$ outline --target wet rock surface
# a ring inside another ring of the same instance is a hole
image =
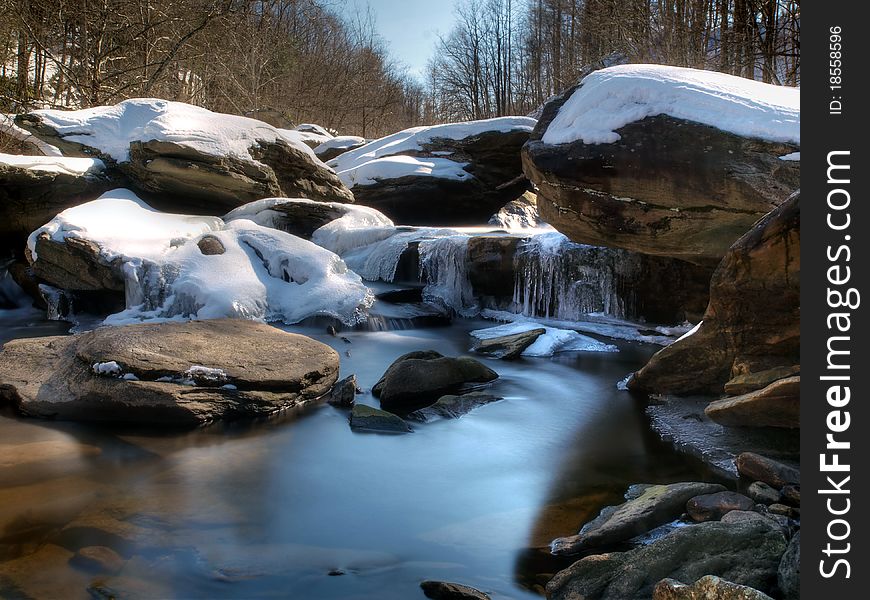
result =
[[[653,596],[653,600],[773,600],[770,596],[753,588],[732,583],[721,578],[711,575],[703,577],[691,585],[687,585],[671,579],[664,579],[656,585]]]

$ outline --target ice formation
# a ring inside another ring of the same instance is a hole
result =
[[[513,335],[541,328],[545,329],[545,333],[538,337],[535,342],[522,352],[522,356],[535,357],[551,356],[556,353],[574,351],[599,352],[618,352],[618,348],[572,330],[548,327],[538,322],[525,320],[505,324],[485,329],[471,331],[469,335],[478,340],[486,340],[504,336]]]
[[[722,73],[687,68],[645,64],[631,64],[611,67],[596,71],[584,78],[582,84],[563,105],[543,135],[543,142],[547,144],[563,144],[581,140],[586,144],[613,143],[620,138],[615,131],[628,124],[648,117],[662,114],[711,126],[740,136],[758,138],[774,142],[800,143],[800,88],[768,84]]]
[[[100,159],[53,156],[25,156],[0,153],[0,164],[28,170],[72,175],[77,176],[102,172],[106,167]]]
[[[373,301],[371,292],[337,255],[301,238],[242,219],[226,223],[217,217],[196,217],[158,213],[128,190],[115,190],[94,201],[65,211],[30,236],[31,254],[37,259],[35,241],[43,232],[57,242],[71,236],[85,238],[96,243],[100,249],[99,260],[122,270],[125,281],[126,309],[105,319],[108,324],[121,324],[156,319],[237,317],[294,323],[313,315],[329,315],[349,324],[365,319],[364,311]],[[204,255],[197,244],[205,234],[217,238],[225,250],[222,254]]]

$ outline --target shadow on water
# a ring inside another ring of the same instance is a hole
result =
[[[618,501],[629,483],[704,478],[708,475],[652,436],[640,406],[615,383],[642,364],[655,348],[624,342],[616,354],[577,353],[508,362],[481,358],[502,376],[490,388],[505,399],[478,409],[460,419],[418,424],[410,435],[388,436],[355,433],[348,428],[348,413],[325,404],[255,422],[233,422],[182,432],[28,421],[4,413],[0,423],[0,597],[57,597],[266,598],[270,597],[403,599],[421,597],[419,581],[429,578],[459,581],[490,592],[494,598],[534,598],[560,563],[545,550],[552,538],[572,533],[603,506]],[[394,359],[410,350],[433,349],[450,356],[469,352],[469,331],[492,323],[458,319],[448,327],[377,331],[350,330],[333,337],[321,325],[289,328],[333,346],[342,356],[342,376],[355,373],[364,392],[356,401],[378,406],[368,391]],[[124,560],[118,572],[89,572],[69,562],[77,550],[92,545],[108,546]],[[5,339],[22,336],[21,330],[3,328]]]

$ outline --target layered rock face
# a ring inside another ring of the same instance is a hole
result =
[[[287,333],[263,324],[244,320],[214,320],[136,325],[102,328],[77,336],[23,339],[8,342],[0,353],[0,399],[12,402],[20,412],[32,416],[65,420],[127,422],[185,427],[222,419],[263,416],[315,400],[328,392],[338,377],[339,355],[327,346],[303,336]]]
[[[701,323],[696,331],[657,353],[644,368],[637,372],[628,384],[631,389],[648,392],[684,394],[699,393],[721,393],[726,383],[736,376],[799,364],[800,338],[800,194],[796,193],[779,207],[763,218],[732,246],[714,273],[710,289],[710,301]],[[782,394],[776,394],[776,402],[783,402]]]
[[[538,208],[542,219],[577,242],[617,247],[648,254],[678,258],[701,264],[715,264],[738,237],[747,231],[755,221],[782,203],[799,185],[799,160],[789,160],[799,148],[793,127],[771,127],[769,121],[794,119],[794,98],[780,98],[784,89],[756,88],[759,84],[724,75],[654,66],[628,65],[594,73],[546,105],[540,119],[523,150],[523,171],[538,188]],[[738,119],[757,122],[735,126]],[[756,100],[755,92],[766,97]]]
[[[298,137],[253,119],[216,113],[181,103],[147,99],[133,99],[112,106],[84,111],[37,111],[16,117],[16,123],[40,139],[57,147],[67,156],[89,156],[102,158],[109,169],[161,208],[193,210],[197,208],[214,214],[224,212],[247,202],[270,196],[301,196],[326,201],[353,202],[353,195]]]
[[[506,117],[489,120],[410,129],[370,143],[330,160],[328,164],[336,170],[344,183],[352,189],[358,203],[380,210],[397,223],[420,225],[463,225],[484,223],[507,202],[522,194],[528,184],[522,172],[520,149],[527,140],[535,120],[523,117]]]

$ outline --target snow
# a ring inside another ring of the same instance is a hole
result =
[[[186,377],[194,380],[215,383],[223,383],[228,379],[228,375],[225,370],[219,368],[215,368],[198,365],[192,365],[184,374]]]
[[[267,143],[282,139],[297,148],[313,155],[313,151],[298,139],[285,135],[266,123],[250,118],[213,112],[203,108],[183,103],[157,99],[138,98],[124,101],[112,106],[104,106],[72,111],[52,110],[36,110],[35,114],[67,140],[91,147],[119,162],[129,161],[129,147],[131,142],[157,140],[175,143],[209,155],[230,156],[255,163],[249,149],[262,141]]]
[[[367,185],[381,179],[389,179],[413,174],[454,179],[461,179],[472,176],[462,170],[462,164],[443,158],[418,158],[398,155],[423,151],[425,146],[439,139],[460,140],[492,131],[505,133],[516,130],[531,132],[537,121],[528,117],[500,117],[486,120],[410,128],[374,141],[336,157],[326,163],[336,171],[348,187],[355,185]]]
[[[355,136],[338,136],[327,140],[322,143],[314,149],[315,153],[319,155],[331,149],[346,149],[361,145],[366,143],[366,138]]]
[[[14,139],[18,140],[40,152],[45,156],[52,156],[59,157],[63,155],[59,148],[41,140],[24,129],[15,124],[13,115],[0,114],[0,132]]]
[[[277,129],[278,135],[292,146],[319,160],[311,146],[318,145],[327,139],[326,138],[310,133],[284,129]]]
[[[684,333],[676,340],[677,342],[685,339],[693,335],[698,332],[702,325],[703,321],[700,321],[699,323],[689,330]]]
[[[92,240],[100,249],[100,261],[119,266],[125,278],[126,310],[106,318],[106,324],[126,324],[152,319],[205,319],[231,317],[295,323],[313,315],[330,315],[350,325],[365,319],[364,311],[374,302],[371,292],[337,255],[312,243],[284,232],[260,226],[250,220],[239,219],[226,223],[219,218],[164,214],[154,210],[128,190],[115,190],[94,201],[65,211],[30,236],[29,244],[33,253],[36,236],[45,231],[57,242],[71,236]],[[222,255],[203,255],[196,243],[205,235],[216,237],[226,249]]]
[[[297,131],[305,133],[311,133],[328,138],[332,138],[333,134],[329,132],[326,128],[316,124],[307,123],[303,123],[298,125],[294,128]]]
[[[722,73],[686,68],[646,64],[631,64],[612,67],[593,72],[585,78],[581,85],[563,105],[542,137],[545,144],[564,144],[580,140],[588,144],[612,143],[621,138],[615,131],[628,124],[660,114],[708,125],[743,137],[759,138],[773,142],[800,143],[800,88],[777,86]]]
[[[535,342],[523,351],[522,355],[529,357],[542,357],[551,356],[556,353],[573,351],[602,352],[619,352],[615,345],[606,344],[595,339],[581,334],[576,331],[549,327],[534,321],[519,321],[490,328],[471,331],[470,335],[479,340],[483,340],[522,333],[541,328],[545,329],[545,333],[538,337]]]
[[[115,375],[119,375],[122,370],[119,364],[115,361],[108,361],[106,362],[99,362],[92,365],[92,370],[95,374],[103,376]]]
[[[0,165],[5,165],[31,171],[47,172],[79,176],[101,172],[106,168],[104,164],[100,159],[51,156],[28,156],[0,153]]]
[[[800,162],[800,152],[794,152],[779,157],[780,160],[787,161],[793,161]]]
[[[217,230],[223,227],[223,221],[216,217],[204,217],[162,213],[153,209],[128,189],[118,189],[107,192],[93,201],[63,211],[47,224],[31,233],[28,239],[28,247],[33,259],[37,259],[36,240],[42,234],[46,232],[53,241],[61,242],[68,237],[72,237],[92,240],[101,247],[104,259],[108,262],[120,256],[157,260],[170,249],[204,233]]]
[[[438,158],[418,158],[410,156],[399,155],[385,157],[365,162],[354,168],[343,171],[337,171],[338,176],[348,188],[375,184],[383,180],[397,179],[408,176],[420,176],[454,180],[464,180],[473,179],[472,175],[463,169],[468,163],[459,163],[448,159]]]

